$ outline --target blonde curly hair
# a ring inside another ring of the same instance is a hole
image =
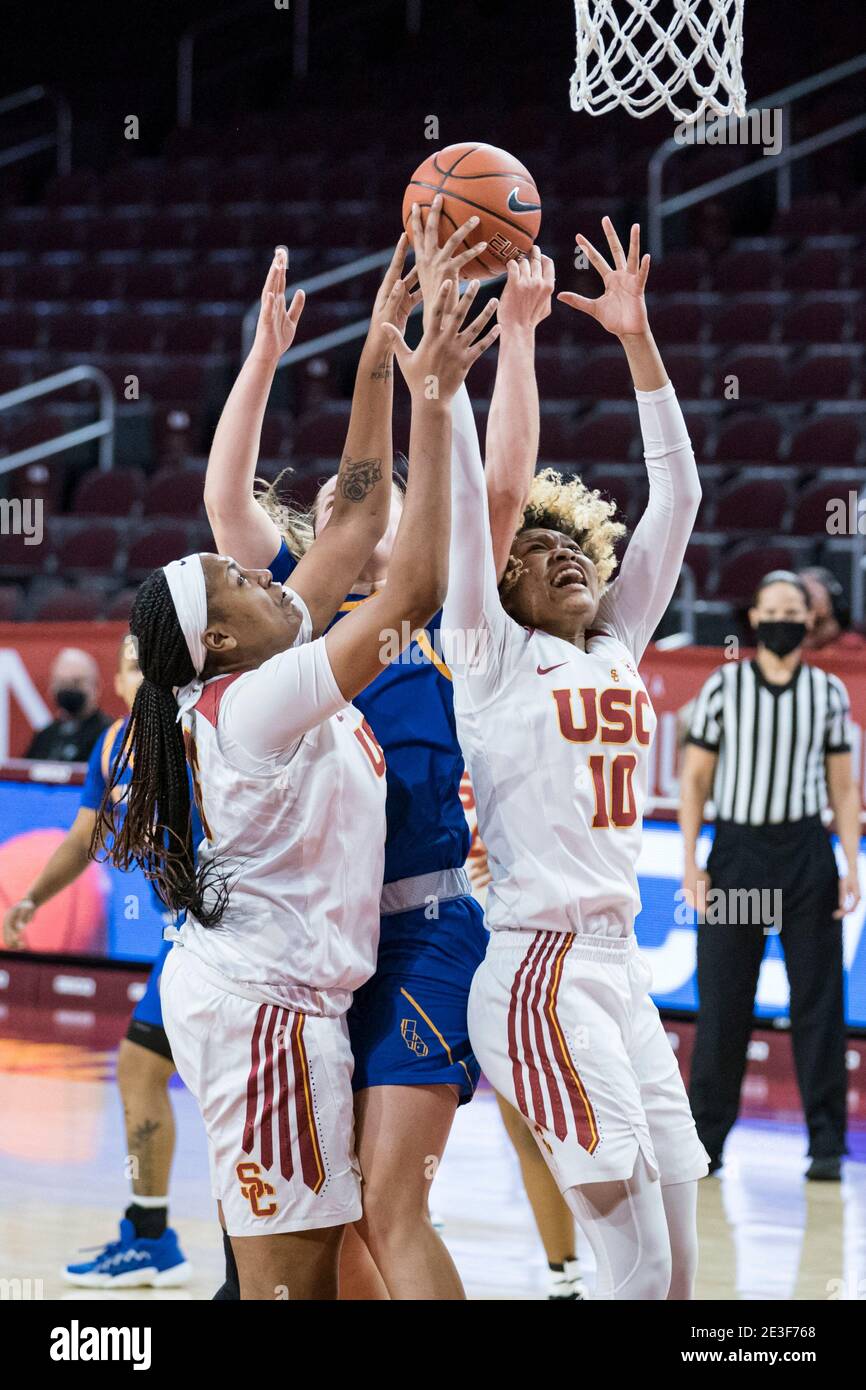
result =
[[[273,521],[286,541],[289,550],[295,559],[300,559],[310,547],[314,539],[314,526],[312,512],[298,507],[282,495],[283,490],[294,471],[288,467],[281,471],[271,484],[261,478],[256,478],[254,484],[254,494],[256,502]]]
[[[558,531],[577,541],[583,552],[594,562],[602,592],[617,566],[615,542],[626,533],[626,525],[615,519],[616,503],[603,498],[597,490],[592,490],[578,477],[569,478],[549,467],[540,471],[534,478],[518,533],[537,528]],[[514,588],[524,568],[521,560],[511,555],[500,585],[500,593],[504,596]]]

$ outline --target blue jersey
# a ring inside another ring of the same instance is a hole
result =
[[[451,675],[437,650],[441,613],[437,614],[398,659],[380,673],[353,701],[367,719],[385,755],[387,780],[385,868],[384,883],[465,865],[471,839],[459,792],[464,764],[456,733]],[[269,567],[274,579],[283,584],[297,564],[283,540],[279,553]],[[335,617],[334,622],[366,599],[350,594]]]

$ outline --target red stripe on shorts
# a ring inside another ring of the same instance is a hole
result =
[[[507,1031],[508,1053],[512,1063],[513,1082],[517,1106],[520,1112],[529,1118],[522,1072],[522,1065],[518,1051],[516,1028],[517,1005],[523,976],[527,968],[536,942],[532,942],[515,974],[511,992],[507,1022]]]
[[[286,1052],[292,1024],[292,1015],[286,1010],[282,1010],[280,1021],[280,1036],[277,1053],[279,1086],[278,1105],[278,1128],[281,1174],[288,1181],[293,1177],[293,1164],[289,1123],[289,1104],[290,1092],[287,1067]]]
[[[273,1041],[278,1012],[276,1006],[270,1006],[270,1011],[265,1038],[264,1063],[263,1069],[264,1093],[261,1123],[261,1134],[260,1149],[261,1163],[265,1170],[269,1171],[273,1163],[273,1131],[272,1124],[274,1077]]]
[[[541,1004],[542,986],[550,959],[558,944],[558,933],[551,933],[551,939],[543,955],[532,1005],[532,1013],[537,1052],[542,1070],[546,1079],[552,1114],[554,1133],[558,1139],[563,1140],[567,1133],[567,1125],[560,1092],[549,1055],[544,1035]]]
[[[251,1041],[251,1063],[247,1086],[247,1099],[245,1123],[242,1141],[243,1152],[251,1153],[253,1148],[258,1104],[259,1041],[266,1011],[268,1006],[262,1004],[258,1011]]]
[[[558,1055],[560,1070],[571,1105],[576,1127],[578,1143],[590,1154],[594,1153],[600,1137],[593,1109],[564,1039],[556,1011],[556,1005],[563,964],[574,940],[570,934],[555,959],[547,994],[546,1009],[555,1051]]]
[[[300,1013],[292,1032],[292,1051],[294,1074],[296,1114],[301,1167],[305,1184],[315,1193],[320,1192],[325,1180],[325,1172],[320,1149],[311,1089],[308,1063],[303,1041],[304,1014]]]

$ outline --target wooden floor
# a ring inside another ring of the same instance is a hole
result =
[[[123,1174],[124,1146],[111,1052],[60,1044],[23,1043],[0,1039],[0,1279],[41,1281],[41,1296],[51,1299],[206,1299],[221,1281],[221,1247],[209,1193],[203,1129],[193,1100],[181,1086],[173,1090],[178,1133],[170,1216],[196,1272],[193,1281],[181,1291],[109,1293],[68,1288],[59,1277],[60,1268],[80,1249],[113,1238],[126,1195]],[[817,1299],[866,1297],[866,1132],[861,1128],[851,1135],[853,1153],[842,1185],[805,1184],[804,1135],[796,1124],[764,1120],[742,1122],[731,1136],[724,1177],[703,1180],[699,1190],[700,1269],[699,1299]],[[490,1093],[482,1090],[471,1105],[460,1109],[447,1155],[433,1186],[432,1205],[444,1221],[444,1235],[472,1299],[533,1299],[545,1296],[545,1264],[520,1184],[518,1170]]]

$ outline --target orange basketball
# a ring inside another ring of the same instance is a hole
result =
[[[487,144],[471,142],[449,146],[432,154],[416,170],[406,189],[402,207],[403,224],[411,242],[412,236],[410,220],[412,203],[418,202],[425,225],[430,205],[437,192],[444,196],[439,228],[440,246],[469,216],[478,215],[480,222],[465,244],[465,249],[481,240],[489,242],[485,252],[462,269],[461,277],[489,279],[503,273],[508,260],[526,257],[538,233],[541,220],[541,203],[535,183],[526,168],[506,151]]]

